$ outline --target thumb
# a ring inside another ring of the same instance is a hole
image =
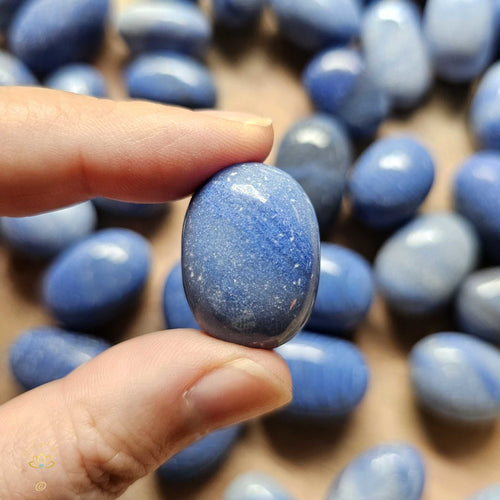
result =
[[[35,485],[43,480],[47,487],[39,498],[116,498],[135,481],[158,467],[171,456],[201,436],[216,429],[268,412],[288,402],[291,397],[291,386],[288,369],[282,359],[273,352],[248,348],[214,339],[194,330],[173,330],[135,338],[113,347],[81,366],[64,378],[25,393],[0,408],[0,421],[3,425],[0,446],[2,450],[4,483],[0,482],[0,498],[24,498],[33,495]],[[54,465],[47,469],[30,467],[26,452],[35,442],[42,443],[49,449]]]

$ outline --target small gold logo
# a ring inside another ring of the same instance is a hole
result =
[[[39,454],[41,455],[36,456],[35,454],[32,458],[32,461],[29,462],[29,466],[33,468],[38,468],[42,469],[43,468],[47,469],[50,468],[55,465],[54,461],[52,460],[50,455]]]
[[[44,481],[40,481],[35,484],[35,491],[39,492],[44,491],[47,487],[47,483]]]

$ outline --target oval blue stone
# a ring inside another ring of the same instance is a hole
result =
[[[95,206],[99,211],[122,217],[139,218],[155,216],[164,213],[166,210],[168,205],[164,203],[142,203],[126,202],[99,197],[92,200]]]
[[[478,492],[474,495],[467,500],[496,500],[500,499],[500,483],[490,486]]]
[[[268,475],[260,472],[251,471],[240,475],[235,478],[224,493],[223,500],[294,500],[294,497],[279,483],[275,479]]]
[[[39,84],[31,72],[23,62],[7,52],[0,50],[0,86],[31,86]]]
[[[204,331],[224,340],[255,347],[273,348],[293,337],[303,326],[309,317],[316,295],[319,276],[319,232],[314,210],[306,194],[295,180],[280,169],[257,163],[244,163],[229,167],[219,172],[195,193],[189,206],[184,223],[182,247],[183,278],[187,299],[197,321]]]
[[[256,24],[260,17],[267,0],[214,0],[213,6],[215,22],[220,25],[230,29],[243,29]]]
[[[64,66],[57,70],[48,77],[44,84],[47,87],[55,89],[84,95],[88,95],[96,97],[105,97],[107,94],[107,89],[106,82],[101,72],[96,68],[87,64],[80,63],[78,64],[72,64]]]

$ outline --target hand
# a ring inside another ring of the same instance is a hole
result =
[[[142,336],[116,345],[63,378],[18,396],[0,407],[2,473],[0,477],[0,498],[30,498],[34,493],[34,485],[43,478],[40,469],[30,468],[23,453],[35,441],[48,441],[59,456],[46,491],[50,498],[116,498],[135,481],[155,469],[171,456],[201,436],[218,428],[260,415],[287,403],[292,395],[289,373],[283,361],[273,352],[252,349],[217,340],[194,330],[171,330]],[[112,102],[43,89],[3,88],[0,92],[0,210],[1,215],[20,216],[48,210],[98,196],[141,202],[163,202],[187,195],[212,174],[224,166],[243,161],[261,161],[268,155],[272,142],[271,122],[251,115],[231,114],[213,111],[194,111],[141,102]]]

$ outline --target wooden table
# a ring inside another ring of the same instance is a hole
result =
[[[471,429],[457,428],[437,421],[421,413],[415,405],[408,380],[407,355],[415,341],[429,333],[454,327],[446,316],[408,323],[388,316],[381,300],[377,299],[365,324],[355,335],[356,342],[365,355],[371,370],[371,383],[365,399],[349,420],[342,425],[328,429],[293,428],[262,421],[252,422],[224,467],[205,483],[174,487],[160,486],[153,475],[136,483],[123,497],[128,499],[219,500],[225,488],[236,475],[251,469],[267,472],[283,482],[299,500],[321,500],[334,476],[355,454],[384,441],[404,440],[416,445],[424,455],[428,466],[428,479],[424,499],[429,500],[462,500],[484,485],[500,480],[500,425]],[[214,71],[220,95],[219,108],[251,112],[273,117],[277,142],[291,124],[312,110],[300,82],[300,71],[307,57],[277,38],[272,18],[266,15],[258,33],[244,37],[218,33],[207,61]],[[470,93],[468,88],[439,85],[420,109],[407,115],[392,118],[383,125],[379,135],[384,136],[397,131],[414,133],[432,148],[437,166],[436,183],[424,206],[425,211],[447,210],[449,206],[450,182],[454,168],[473,150],[466,128],[466,110]],[[40,305],[38,289],[44,267],[13,258],[5,248],[0,248],[0,315],[2,322],[0,333],[0,403],[16,395],[18,389],[7,372],[7,345],[25,328],[51,323],[51,319]],[[180,254],[181,226],[187,200],[175,203],[166,218],[126,224],[151,238],[154,249],[153,271],[139,309],[117,325],[115,334],[124,339],[163,328],[160,299],[165,276]],[[371,260],[384,238],[351,221],[345,206],[343,216],[331,239],[354,248]],[[118,76],[125,52],[120,42],[112,35],[99,65],[109,79],[114,97],[120,98],[125,95]],[[119,222],[110,218],[100,222],[106,227]],[[122,5],[131,0],[119,0]],[[269,161],[274,159],[275,149]]]

